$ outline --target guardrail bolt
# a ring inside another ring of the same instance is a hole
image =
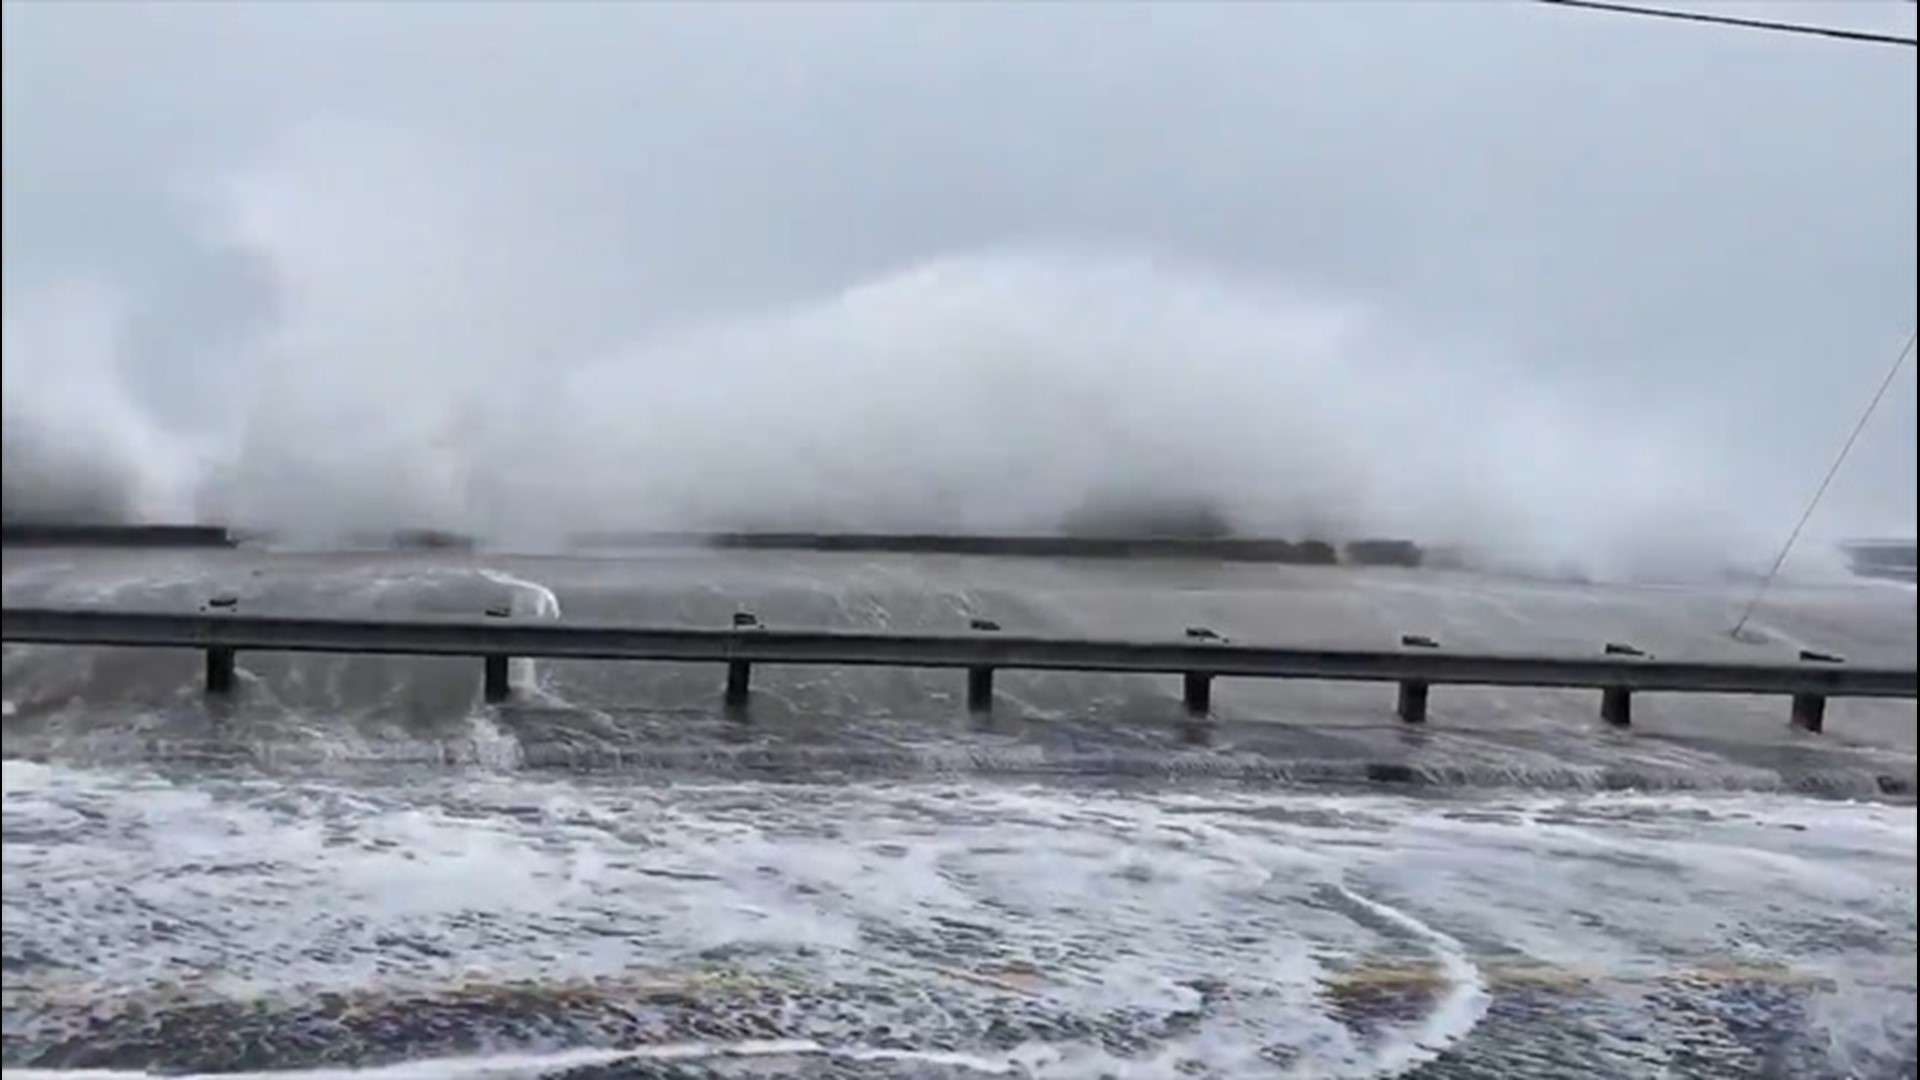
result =
[[[1843,658],[1837,655],[1808,649],[1802,649],[1799,654],[1800,661],[1807,662],[1835,664],[1844,662]]]
[[[1624,728],[1630,726],[1632,721],[1632,699],[1630,690],[1623,687],[1610,687],[1603,689],[1601,715],[1604,721],[1612,726]]]
[[[1439,643],[1433,638],[1425,635],[1413,634],[1405,634],[1400,637],[1400,642],[1403,647],[1430,649],[1436,649],[1440,647]]]
[[[1607,642],[1604,647],[1604,653],[1608,655],[1634,657],[1643,657],[1647,654],[1642,650],[1630,644],[1615,642]]]
[[[733,614],[732,619],[732,626],[738,629],[760,628],[761,624],[757,616],[750,612],[741,611]]]
[[[1000,624],[992,620],[980,618],[975,618],[970,621],[971,630],[985,632],[996,632],[1001,630]]]

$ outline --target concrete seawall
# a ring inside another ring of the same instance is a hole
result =
[[[921,554],[1094,559],[1190,559],[1219,562],[1418,567],[1427,561],[1427,553],[1412,540],[1362,539],[1338,545],[1324,540],[1242,537],[999,535],[756,531],[752,532],[599,532],[570,535],[561,546],[569,551],[596,552],[697,548],[750,551]],[[215,525],[149,525],[145,526],[12,524],[0,528],[0,540],[10,546],[65,546],[134,548],[276,546],[278,539],[270,533],[246,533]],[[476,551],[486,546],[478,537],[447,530],[407,529],[388,532],[350,534],[337,541],[344,550]]]
[[[182,548],[228,548],[236,546],[236,541],[226,527],[209,525],[106,525],[31,523],[9,523],[0,527],[0,542],[7,546],[67,547]]]

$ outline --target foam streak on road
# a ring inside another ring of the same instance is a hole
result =
[[[1913,1046],[1914,830],[1911,810],[1726,797],[1612,796],[1415,801],[1377,796],[1256,795],[1226,790],[1150,792],[965,784],[631,786],[504,774],[341,783],[84,771],[8,762],[6,808],[7,1061],[17,1063],[217,1069],[395,1063],[497,1048],[781,1044],[781,1055],[818,1061],[945,1053],[975,1071],[1050,1076],[1477,1076],[1494,1067],[1560,1076],[1748,1076],[1755,1060],[1800,1060],[1798,1076],[1835,1075],[1846,1053],[1882,1068]]]

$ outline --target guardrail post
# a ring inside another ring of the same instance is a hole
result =
[[[1183,698],[1186,711],[1190,717],[1205,719],[1211,712],[1211,684],[1213,676],[1209,673],[1189,672],[1184,675]],[[1225,644],[1225,639],[1207,627],[1187,627],[1183,634],[1188,640]]]
[[[1603,689],[1601,716],[1606,723],[1616,727],[1627,727],[1631,725],[1632,709],[1631,691],[1625,687],[1607,687]]]
[[[1204,744],[1209,741],[1211,728],[1211,696],[1213,674],[1204,672],[1186,672],[1183,678],[1183,700],[1188,719],[1180,728],[1185,741],[1192,744]],[[1206,627],[1187,627],[1184,632],[1186,639],[1225,645],[1225,638]]]
[[[729,660],[727,671],[723,701],[728,710],[743,715],[751,695],[751,662],[744,660]],[[748,611],[736,611],[731,618],[731,625],[737,631],[753,631],[765,628],[756,614]]]
[[[1791,726],[1816,734],[1824,731],[1824,718],[1827,699],[1823,695],[1808,693],[1802,693],[1791,696]]]
[[[1396,711],[1400,720],[1409,724],[1421,724],[1426,721],[1430,688],[1430,684],[1422,680],[1403,680],[1398,683],[1398,690]],[[1417,634],[1401,634],[1400,643],[1403,648],[1440,649],[1439,641],[1427,635]]]
[[[232,693],[236,679],[236,654],[232,648],[216,646],[207,648],[205,655],[205,692],[210,695],[226,696]]]
[[[740,709],[746,706],[750,697],[751,663],[743,660],[728,661],[724,698],[725,705],[732,709]]]
[[[1398,684],[1397,714],[1404,723],[1419,724],[1426,721],[1430,685],[1422,681],[1403,681]]]
[[[1826,699],[1824,695],[1809,692],[1794,694],[1791,701],[1790,723],[1793,727],[1813,733],[1823,733]],[[1844,659],[1838,655],[1809,649],[1802,649],[1799,654],[1801,662],[1823,664],[1844,664]]]
[[[510,696],[509,671],[509,657],[490,653],[483,658],[483,699],[491,705],[506,701]]]
[[[1212,675],[1206,673],[1190,672],[1184,675],[1184,705],[1190,717],[1205,718],[1211,712],[1211,701]]]
[[[992,709],[994,669],[990,667],[975,667],[967,670],[967,708],[971,713],[980,714],[990,713]]]
[[[1187,718],[1179,727],[1180,736],[1185,743],[1192,745],[1205,745],[1210,742],[1213,726],[1211,715],[1211,695],[1213,675],[1199,672],[1184,673],[1183,699]]]
[[[967,707],[970,713],[981,715],[990,714],[992,707],[994,670],[990,667],[975,667],[967,670]],[[997,633],[1001,628],[997,622],[978,617],[970,619],[969,625],[975,632]]]

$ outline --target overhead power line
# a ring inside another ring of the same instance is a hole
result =
[[[1762,20],[1694,11],[1646,7],[1600,0],[1533,0],[1541,4],[1627,15],[1738,27],[1748,29],[1822,37],[1857,42],[1914,48],[1920,44],[1920,39],[1869,31]]]
[[[1731,632],[1737,638],[1778,574],[1803,531],[1875,412],[1884,399],[1920,339],[1920,330],[1908,337],[1840,449],[1835,459],[1775,559],[1768,573],[1759,584]]]

